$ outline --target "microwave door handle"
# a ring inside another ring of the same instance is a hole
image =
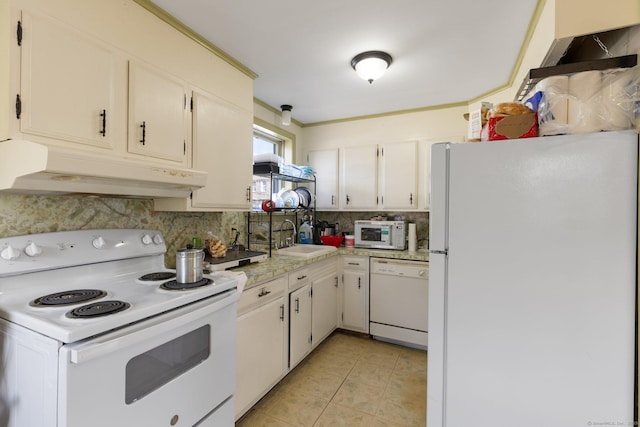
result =
[[[76,347],[72,344],[61,349],[68,351],[68,359],[71,363],[78,364],[85,363],[113,352],[133,346],[141,342],[142,340],[161,336],[163,343],[176,338],[193,329],[195,322],[223,308],[239,299],[239,294],[235,288],[220,295],[200,302],[202,306],[198,309],[190,305],[186,312],[178,308],[182,315],[172,312],[149,319],[98,338],[86,343],[79,343]],[[186,326],[188,331],[184,329]]]

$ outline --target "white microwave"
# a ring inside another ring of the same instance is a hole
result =
[[[406,250],[406,225],[405,221],[385,221],[363,220],[355,221],[355,247],[378,249],[383,249]]]

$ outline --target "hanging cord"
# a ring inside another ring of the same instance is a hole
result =
[[[594,40],[605,53],[607,57],[612,57],[612,56],[607,47],[600,39],[597,35],[593,35],[593,38]]]

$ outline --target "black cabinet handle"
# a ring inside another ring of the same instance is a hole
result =
[[[299,313],[300,309],[299,304],[299,298],[296,298],[295,301],[295,312],[298,313]]]
[[[262,297],[270,294],[272,292],[270,291],[269,291],[263,288],[258,296],[258,297]]]
[[[284,304],[281,304],[280,307],[280,320],[283,321],[284,321]]]
[[[141,145],[145,145],[146,141],[146,123],[144,120],[140,126],[142,129],[142,139],[139,141],[143,144]]]
[[[410,205],[413,205],[413,195],[414,194],[410,193],[410,199],[409,197],[410,201]]]
[[[106,110],[103,109],[101,113],[100,113],[102,125],[102,127],[100,131],[100,133],[104,138],[106,135]]]

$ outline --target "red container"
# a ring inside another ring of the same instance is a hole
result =
[[[344,238],[343,236],[321,236],[321,238],[323,245],[328,245],[338,247],[340,247]]]

